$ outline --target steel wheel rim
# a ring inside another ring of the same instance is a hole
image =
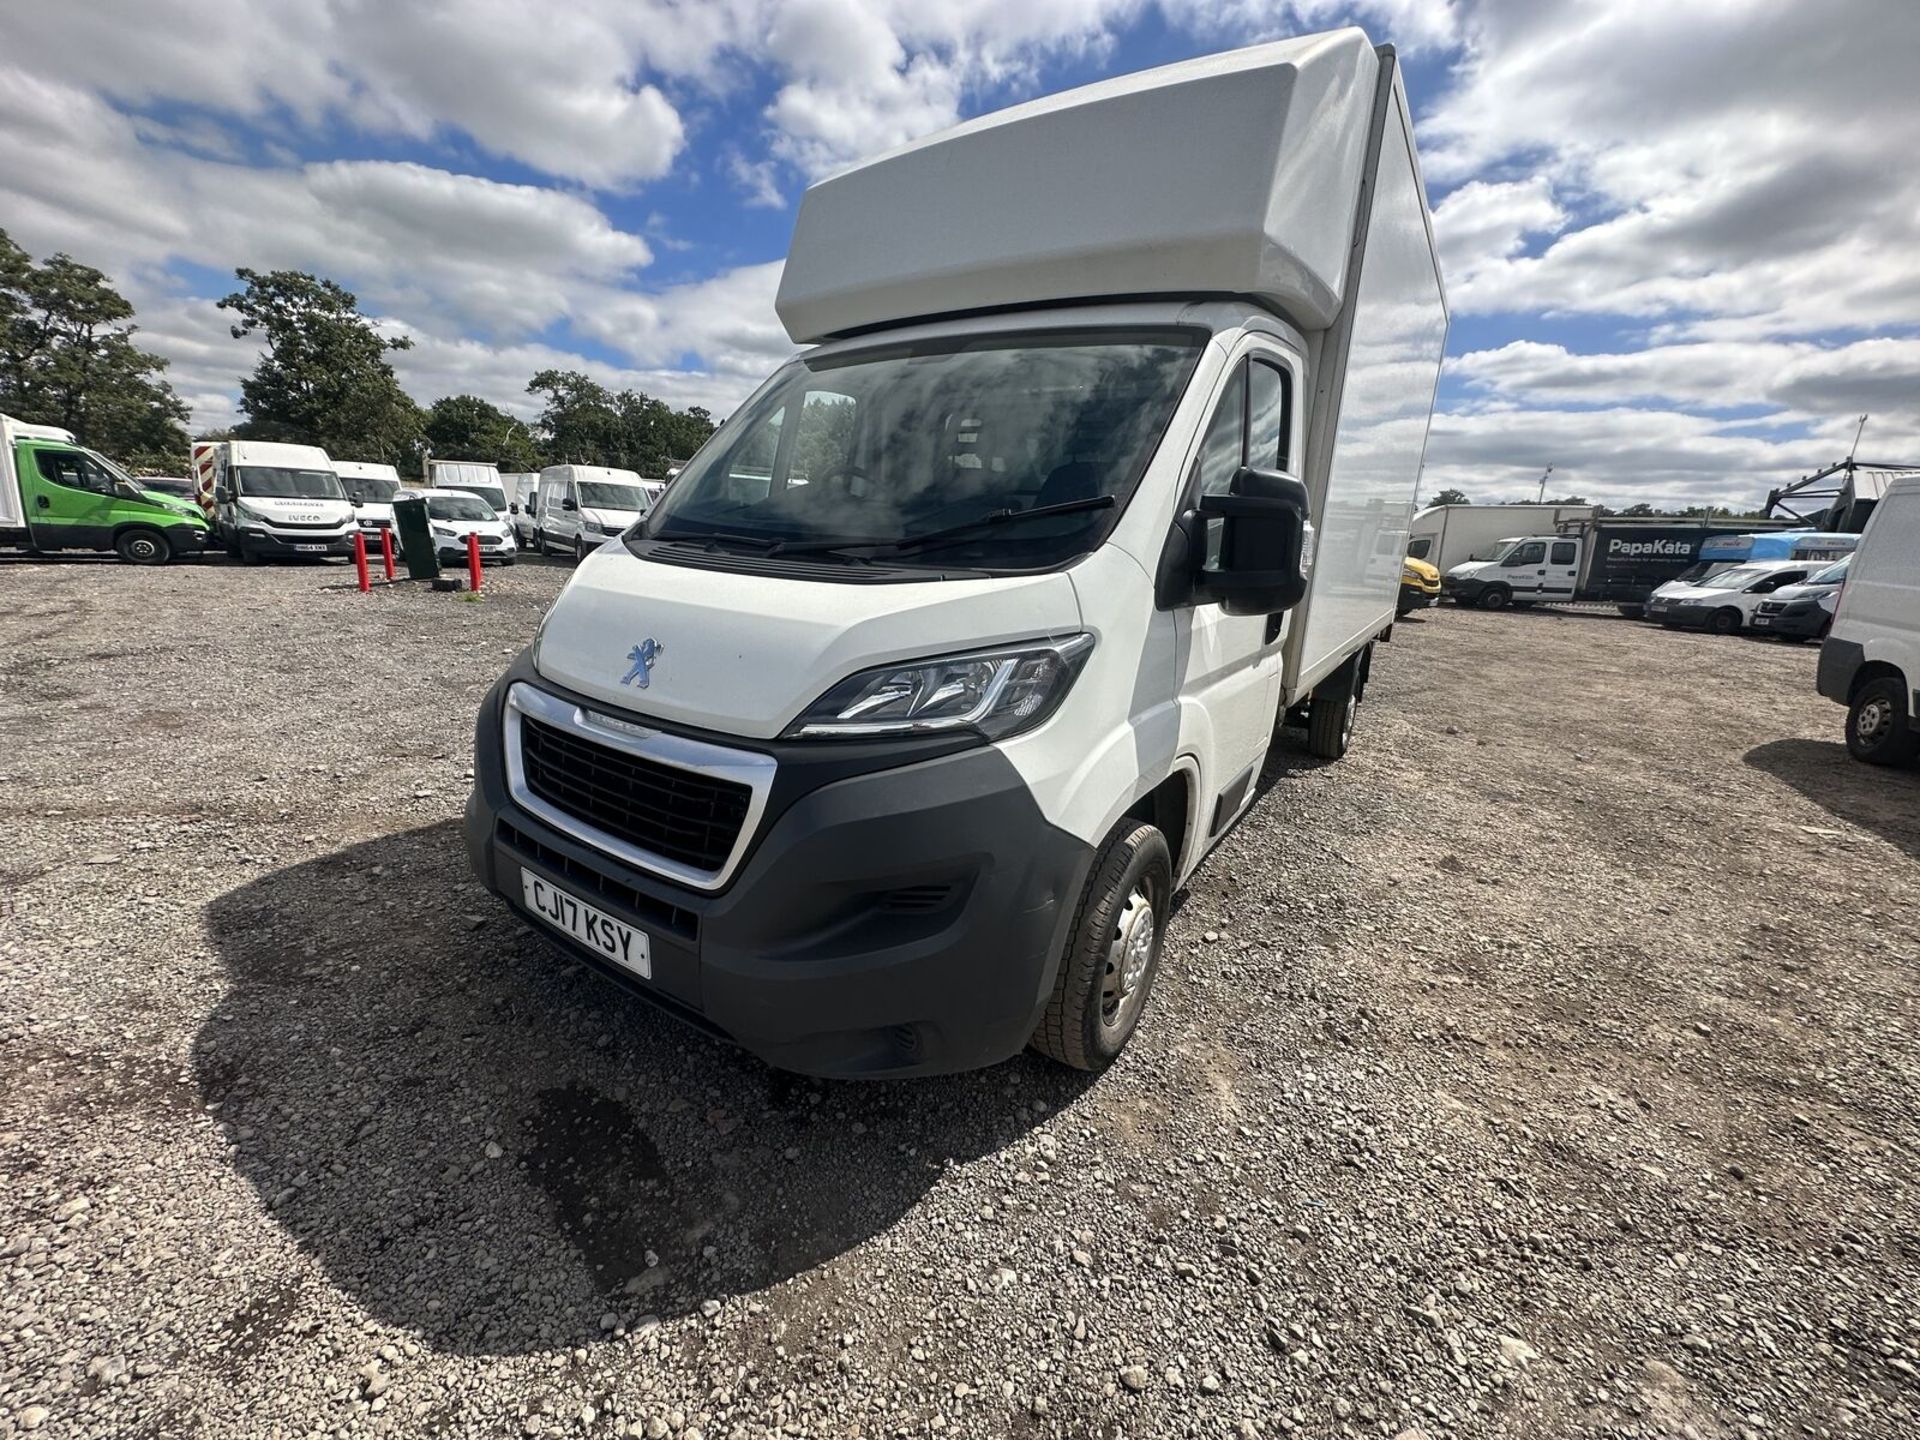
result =
[[[1892,707],[1886,700],[1875,698],[1860,707],[1857,725],[1857,731],[1862,741],[1877,743],[1891,726]]]
[[[158,546],[150,538],[137,536],[129,542],[128,548],[136,559],[149,560],[158,555]]]
[[[1152,899],[1142,884],[1136,884],[1129,894],[1127,903],[1116,923],[1105,960],[1101,992],[1101,1024],[1107,1031],[1119,1030],[1133,1021],[1144,999],[1145,983],[1157,942],[1158,922]]]

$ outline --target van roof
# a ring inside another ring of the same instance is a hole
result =
[[[588,465],[563,464],[547,467],[540,472],[542,479],[546,478],[596,481],[639,485],[643,479],[635,471],[612,467]]]
[[[396,467],[387,463],[345,460],[337,460],[332,461],[332,466],[338,475],[366,478],[383,478],[397,481],[399,477]]]
[[[1350,28],[1200,58],[1121,77],[1013,106],[879,156],[809,187],[802,202],[775,306],[796,344],[931,315],[1117,296],[1231,294],[1255,297],[1308,331],[1327,327],[1341,306],[1381,62],[1362,30]]]

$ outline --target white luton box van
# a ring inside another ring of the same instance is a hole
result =
[[[1393,53],[1350,29],[1188,62],[1036,101],[907,146],[814,186],[803,201],[777,304],[791,337],[814,346],[774,374],[690,461],[643,523],[589,555],[481,711],[467,837],[473,868],[495,894],[604,974],[783,1067],[837,1076],[975,1068],[1033,1046],[1067,1064],[1097,1070],[1119,1053],[1147,1003],[1175,890],[1248,806],[1281,715],[1302,707],[1319,754],[1343,750],[1375,642],[1390,626],[1448,320],[1410,121]]]
[[[1818,693],[1847,707],[1846,744],[1856,759],[1882,765],[1908,764],[1920,757],[1920,475],[1894,479],[1876,503],[1851,560],[1830,629],[1822,644],[1817,673]]]

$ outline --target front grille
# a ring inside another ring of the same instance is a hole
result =
[[[1787,607],[1786,602],[1772,601],[1763,601],[1757,607],[1758,613],[1771,615],[1783,612]]]
[[[273,529],[291,531],[338,531],[343,523],[339,521],[326,521],[310,522],[286,520],[275,518],[269,518],[264,523]]]
[[[691,942],[698,939],[698,915],[694,911],[658,900],[642,891],[618,881],[552,847],[503,820],[497,825],[500,842],[512,851],[543,866],[576,887],[600,899],[620,906],[646,921]]]
[[[718,871],[734,849],[753,794],[746,785],[650,761],[595,742],[524,715],[520,724],[523,768],[527,789],[544,802],[622,841],[672,861],[706,871]]]

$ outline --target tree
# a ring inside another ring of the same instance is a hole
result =
[[[38,265],[0,229],[0,410],[31,422],[58,425],[73,431],[78,440],[136,468],[180,470],[186,462],[187,438],[184,426],[188,411],[161,376],[167,362],[134,346],[133,306],[110,285],[104,273],[59,252]]]
[[[528,392],[546,400],[537,422],[546,454],[553,463],[617,465],[619,420],[610,391],[580,372],[549,369],[537,373],[528,383]]]
[[[543,449],[551,462],[594,464],[630,469],[649,477],[662,478],[671,465],[689,458],[715,429],[711,415],[699,406],[677,412],[662,401],[634,389],[613,392],[581,372],[549,369],[536,374],[528,385],[529,393],[543,397],[544,406],[537,422]]]
[[[1460,490],[1453,488],[1448,488],[1442,490],[1427,503],[1431,506],[1464,505],[1471,503],[1468,497]]]
[[[423,435],[433,456],[450,459],[497,462],[505,472],[523,472],[541,469],[541,461],[528,429],[502,409],[480,397],[464,394],[435,400],[426,413]]]
[[[421,410],[400,386],[386,353],[411,347],[410,339],[384,336],[358,311],[356,296],[336,283],[298,270],[261,273],[244,267],[235,271],[245,288],[217,302],[242,317],[230,330],[236,339],[258,334],[267,347],[253,373],[243,379],[241,407],[249,418],[239,429],[245,437],[319,445],[337,458],[374,459],[411,467],[422,432]]]

